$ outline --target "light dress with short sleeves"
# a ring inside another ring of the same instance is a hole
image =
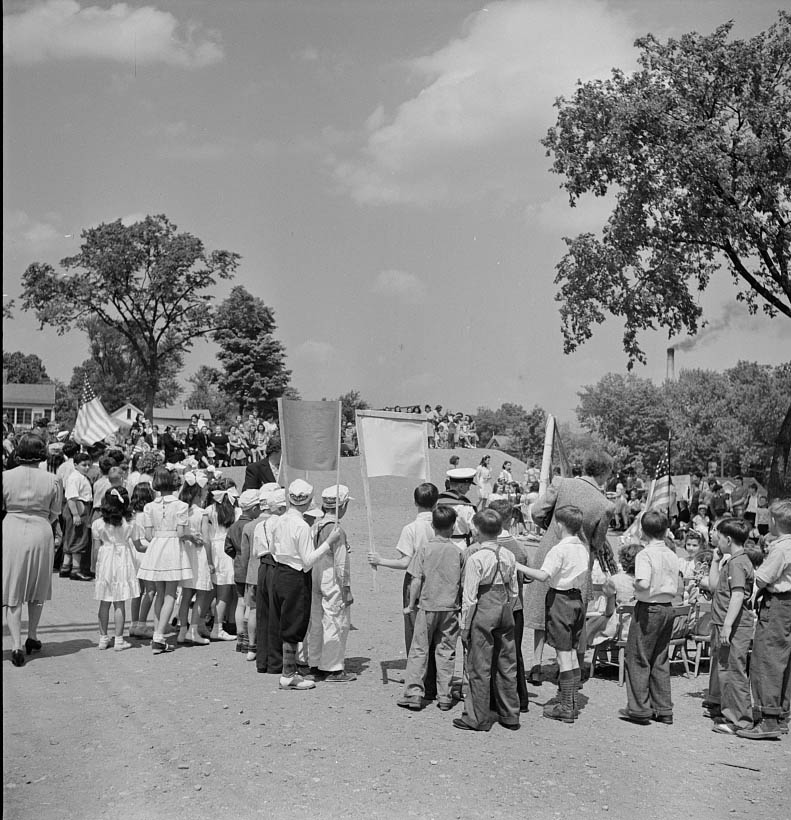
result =
[[[199,547],[187,542],[184,549],[186,557],[189,563],[191,579],[188,583],[182,585],[188,588],[204,591],[213,591],[212,576],[209,569],[209,558],[212,548],[211,543]],[[202,536],[202,524],[205,519],[209,519],[210,526],[209,510],[193,505],[188,509],[188,523],[190,532],[196,536]]]
[[[141,595],[137,576],[137,568],[134,558],[135,549],[131,542],[136,528],[132,522],[123,521],[118,525],[112,525],[100,518],[94,521],[91,527],[93,539],[99,542],[96,565],[95,600],[116,602],[130,600]]]
[[[189,527],[188,505],[172,495],[165,495],[145,505],[143,512],[144,527],[153,529],[153,537],[141,561],[138,578],[153,581],[177,581],[183,583],[192,579],[192,569],[187,553],[188,546],[183,546],[178,536],[178,526]]]
[[[211,537],[211,547],[215,572],[213,578],[215,585],[234,585],[234,560],[224,551],[227,528],[219,524],[216,513],[216,509],[213,504],[209,511],[209,518]]]

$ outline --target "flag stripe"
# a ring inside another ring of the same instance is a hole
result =
[[[74,429],[74,438],[79,443],[90,445],[102,440],[115,432],[118,426],[109,416],[98,398],[94,398],[82,405],[79,409]]]

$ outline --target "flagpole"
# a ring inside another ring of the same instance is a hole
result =
[[[278,480],[280,480],[280,474],[283,474],[282,486],[287,490],[288,486],[288,466],[285,429],[284,426],[284,418],[285,416],[282,397],[277,399],[278,405],[278,409],[281,444],[281,461],[278,476]]]
[[[362,477],[364,498],[365,503],[369,538],[369,551],[373,550],[373,528],[371,504],[370,491],[365,452],[365,447],[363,426],[360,422],[360,417],[355,410],[358,439],[358,443],[360,455],[360,464]],[[379,591],[378,582],[377,567],[372,565],[372,585],[374,593]]]
[[[540,476],[540,493],[543,494],[551,482],[551,467],[555,425],[554,418],[550,413],[547,418],[541,469]]]
[[[336,471],[336,485],[335,489],[336,499],[336,526],[339,519],[339,510],[340,502],[339,498],[340,494],[339,490],[340,482],[341,447],[341,426],[343,417],[342,414],[342,403],[339,401],[338,437]]]

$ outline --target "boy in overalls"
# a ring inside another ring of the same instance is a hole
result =
[[[464,569],[461,618],[462,640],[467,651],[466,660],[467,680],[463,715],[452,722],[455,727],[463,730],[488,731],[496,720],[508,730],[519,729],[519,700],[517,692],[513,607],[518,595],[515,556],[497,544],[497,538],[502,529],[502,520],[494,510],[486,509],[475,514],[472,522],[481,548],[469,556]]]

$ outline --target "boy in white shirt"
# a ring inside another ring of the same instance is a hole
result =
[[[641,518],[641,528],[648,540],[645,548],[638,553],[635,562],[635,596],[637,600],[629,631],[625,653],[627,708],[619,711],[620,719],[647,726],[652,719],[660,723],[673,724],[668,646],[672,635],[674,619],[673,600],[683,589],[680,560],[664,540],[669,524],[667,516],[658,510],[648,510]]]
[[[77,453],[74,457],[74,469],[66,480],[64,488],[66,503],[63,509],[64,525],[63,548],[63,562],[59,573],[59,577],[69,577],[73,580],[86,581],[91,580],[90,569],[90,523],[93,493],[87,474],[91,466],[91,457],[85,453]]]
[[[566,506],[555,510],[554,519],[560,530],[561,540],[549,550],[540,571],[520,565],[519,570],[529,578],[547,583],[549,587],[546,599],[546,642],[556,650],[559,668],[560,703],[544,706],[544,717],[572,724],[578,715],[576,699],[581,675],[577,653],[581,634],[585,621],[585,607],[582,600],[582,592],[589,570],[589,551],[579,537],[583,521],[583,512],[577,506]]]

